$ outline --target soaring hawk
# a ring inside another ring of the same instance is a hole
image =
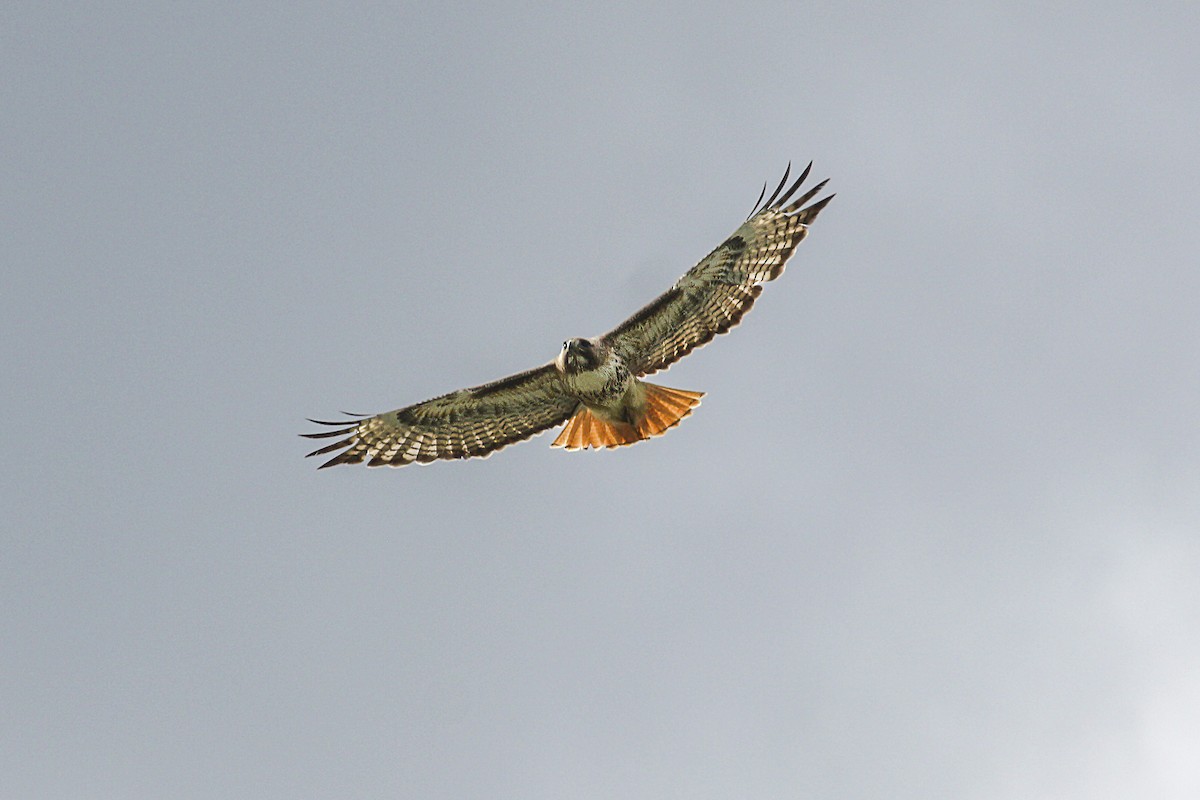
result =
[[[460,390],[411,406],[368,417],[353,414],[343,421],[308,421],[336,429],[301,435],[312,439],[344,437],[307,455],[341,451],[320,466],[366,462],[370,466],[401,466],[444,459],[480,457],[564,423],[568,423],[551,445],[569,450],[619,447],[663,434],[691,413],[704,393],[669,388],[639,379],[664,368],[738,324],[762,291],[762,283],[778,277],[812,222],[834,195],[809,203],[827,183],[823,181],[792,201],[811,168],[811,162],[789,187],[790,164],[774,193],[764,201],[766,185],[747,220],[728,238],[680,278],[674,286],[611,331],[599,337],[569,339],[551,363],[480,386]]]

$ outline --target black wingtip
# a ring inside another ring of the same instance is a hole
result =
[[[816,216],[836,195],[836,193],[827,196],[807,207],[804,210],[810,220]]]
[[[827,178],[814,186],[787,206],[780,210],[787,214],[793,214],[802,210],[806,210],[805,205],[823,189],[829,183]]]
[[[784,193],[783,195],[778,198],[772,206],[774,208],[779,208],[785,205],[807,178],[811,170],[812,164],[811,160],[800,175]]]
[[[763,206],[763,208],[769,208],[775,203],[776,199],[782,191],[790,176],[791,163],[790,160],[784,174],[777,188]]]
[[[305,433],[299,434],[302,438],[315,439],[329,438],[341,435],[349,434],[357,430],[357,426],[352,425],[350,426],[327,431],[323,431],[315,433]]]
[[[808,178],[815,163],[810,160],[801,172],[798,177],[789,183],[793,163],[789,162],[783,176],[775,190],[764,202],[763,198],[766,194],[767,183],[765,183],[753,210],[747,219],[752,219],[755,215],[770,209],[789,214],[796,212],[809,200],[824,187],[828,180],[822,181],[799,198],[792,200],[793,196],[800,188]]]
[[[747,220],[760,210],[762,201],[765,196],[767,184],[764,182],[760,194],[754,204],[750,213],[747,217]]]
[[[351,419],[336,421],[331,421],[319,420],[311,418],[306,418],[307,421],[316,424],[337,426],[356,423],[361,420],[367,418],[372,415],[341,411],[338,412]]]
[[[300,434],[299,436],[312,439],[321,438],[326,438],[353,431],[362,420],[368,418],[369,415],[344,412],[339,412],[349,418],[335,421],[305,418],[308,423],[338,428],[339,430]]]
[[[317,449],[307,454],[306,458],[318,455],[322,455],[340,449],[350,446],[356,439],[352,436],[351,437]]]
[[[323,469],[342,464],[351,464],[360,463],[364,460],[364,456],[360,453],[355,453],[351,451],[347,451],[337,455],[318,466],[318,471]]]
[[[312,433],[303,433],[299,434],[302,438],[313,439],[324,439],[336,437],[347,437],[309,452],[305,457],[310,457],[325,454],[351,446],[356,441],[356,437],[360,424],[368,415],[345,412],[339,412],[345,415],[347,419],[335,421],[306,418],[308,422],[318,425],[329,426],[333,430],[325,430]],[[339,463],[346,463],[347,459],[341,459],[342,453],[319,467],[319,469]]]

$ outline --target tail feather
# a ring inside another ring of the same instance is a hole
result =
[[[650,383],[643,383],[646,394],[646,413],[637,427],[642,439],[661,435],[691,414],[693,408],[698,405],[704,393],[670,388]]]
[[[598,417],[586,408],[581,408],[569,421],[551,445],[571,450],[594,448],[613,448],[638,442],[664,433],[690,414],[693,408],[698,405],[704,393],[676,389],[643,382],[646,403],[642,419],[634,425],[609,422]]]
[[[575,448],[583,447],[590,440],[591,434],[591,424],[592,419],[591,415],[579,415],[578,422],[573,428],[569,446]]]
[[[589,410],[585,408],[577,412],[569,421],[552,444],[553,447],[563,447],[568,450],[574,450],[592,448],[612,448],[627,444],[633,444],[642,438],[635,427],[619,423],[610,423],[597,417]]]

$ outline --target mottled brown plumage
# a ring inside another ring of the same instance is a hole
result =
[[[756,207],[744,224],[665,292],[616,328],[599,338],[568,340],[553,362],[482,386],[460,390],[414,405],[370,417],[349,416],[344,422],[309,420],[335,429],[301,436],[312,439],[345,437],[308,455],[321,455],[341,451],[320,466],[367,462],[368,466],[400,466],[443,459],[483,457],[507,445],[569,421],[553,445],[573,449],[617,447],[660,435],[691,413],[703,393],[666,388],[639,379],[660,370],[738,324],[760,294],[763,282],[778,278],[811,223],[834,195],[807,205],[826,184],[824,180],[792,201],[812,164],[789,186],[790,165],[772,196]]]

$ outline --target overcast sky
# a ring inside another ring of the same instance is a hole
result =
[[[4,395],[0,588],[0,798],[746,798],[1167,799],[1200,797],[1200,146],[1200,10],[1195,4],[785,3],[358,6],[26,3],[0,9],[0,342]],[[604,332],[663,290],[741,222],[764,182],[809,159],[838,195],[742,326],[659,376],[664,384],[708,393],[699,411],[663,438],[612,453],[563,453],[545,436],[482,460],[401,469],[314,469],[304,416],[384,411],[548,362],[566,337]]]

